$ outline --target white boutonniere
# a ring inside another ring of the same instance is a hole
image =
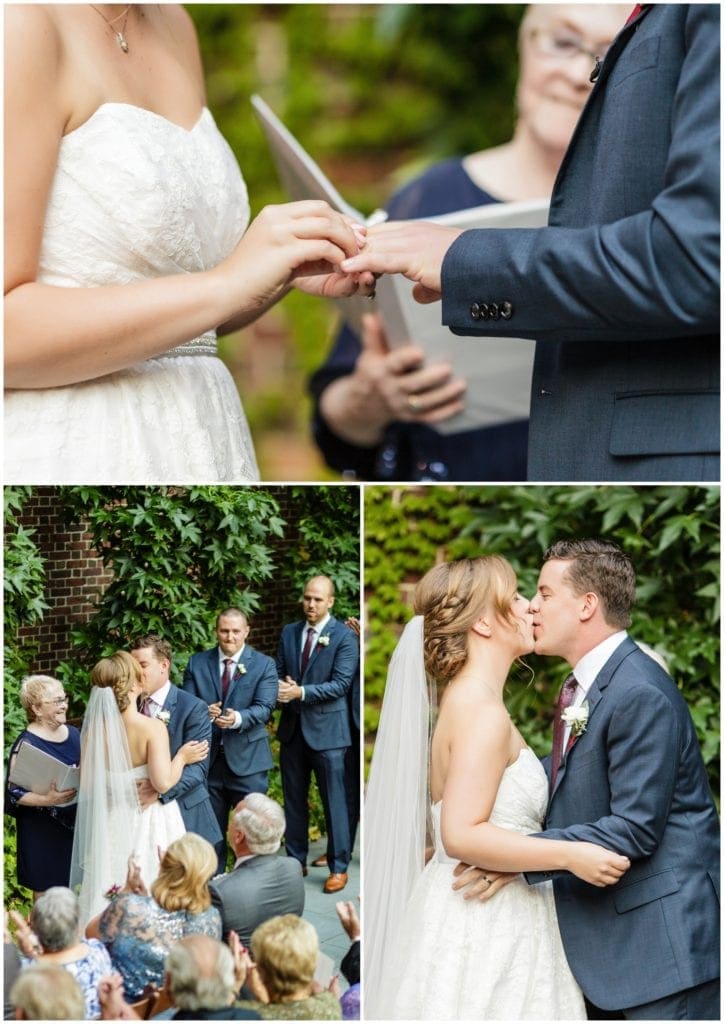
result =
[[[561,719],[566,725],[570,726],[572,736],[577,737],[585,732],[589,714],[589,706],[587,701],[584,702],[577,706],[571,706],[563,710],[561,714]]]
[[[245,665],[242,663],[238,663],[237,666],[237,672],[239,675],[243,675],[247,673],[247,669]]]
[[[171,715],[170,710],[162,709],[157,713],[156,718],[168,727],[170,720]]]
[[[323,634],[325,635],[320,636],[317,642],[319,646],[324,647],[328,646],[330,642],[330,636],[327,634]]]

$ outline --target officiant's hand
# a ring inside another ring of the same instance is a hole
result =
[[[451,888],[456,891],[463,891],[463,900],[474,900],[485,902],[497,893],[502,888],[518,877],[518,873],[499,872],[468,865],[464,863],[458,863],[453,872],[455,879]]]
[[[226,711],[216,716],[214,720],[214,725],[220,728],[225,729],[232,727],[236,721],[236,715],[233,709],[227,709]]]
[[[452,377],[452,366],[447,363],[425,365],[425,352],[413,343],[390,349],[382,320],[376,314],[367,314],[362,319],[361,351],[353,372],[331,382],[324,390],[320,399],[320,412],[335,434],[351,444],[369,447],[380,443],[385,428],[393,422],[436,424],[464,410],[463,398],[466,388],[466,380]]]
[[[415,283],[413,294],[417,302],[428,303],[439,300],[441,296],[441,269],[444,257],[449,248],[461,233],[460,229],[425,222],[405,221],[390,221],[368,228],[366,245],[359,255],[348,258],[341,263],[341,269],[347,273],[357,273],[371,271],[377,274],[388,273],[400,273]]]
[[[216,702],[209,705],[209,715],[211,720],[213,721],[218,718],[221,714],[221,702]]]
[[[69,802],[75,797],[76,793],[75,789],[58,790],[56,781],[52,779],[48,793],[43,798],[47,806],[53,806]]]

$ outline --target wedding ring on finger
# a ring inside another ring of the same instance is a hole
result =
[[[489,887],[492,883],[491,879],[489,878],[485,875],[482,876],[482,877]]]

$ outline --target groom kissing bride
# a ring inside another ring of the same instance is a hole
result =
[[[436,840],[433,858],[411,884],[394,922],[376,905],[368,917],[367,1016],[505,1019],[643,1019],[719,1019],[719,825],[695,731],[687,706],[669,674],[627,635],[636,586],[631,561],[617,546],[596,540],[559,541],[546,554],[532,602],[509,590],[499,559],[481,559],[435,567],[418,587],[415,619],[407,626],[391,664],[369,786],[367,888],[373,899],[381,842],[376,846],[375,802],[392,760],[385,760],[384,721],[395,713],[395,690],[404,696],[404,714],[413,721],[415,658],[422,639],[427,673],[447,683],[430,745],[430,800]],[[510,657],[524,653],[527,643],[537,654],[561,656],[573,667],[556,705],[552,754],[544,760],[545,776],[506,715],[501,696]],[[397,812],[396,839],[404,832],[403,811],[388,793],[386,815],[391,824]],[[462,636],[465,650],[448,673],[439,669]],[[503,580],[480,599],[482,570]],[[425,751],[427,714],[419,715],[419,741]],[[552,883],[556,911],[546,917],[545,899]],[[535,828],[537,800],[546,823]],[[400,883],[396,851],[387,851]],[[466,581],[478,571],[475,587]],[[512,641],[515,618],[518,646]]]

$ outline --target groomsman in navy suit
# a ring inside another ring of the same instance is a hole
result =
[[[142,669],[146,697],[142,710],[151,717],[158,717],[166,723],[172,757],[184,743],[194,740],[211,741],[211,725],[206,707],[201,701],[174,685],[169,679],[172,651],[170,644],[157,634],[148,634],[134,639],[131,653]],[[185,767],[179,782],[164,794],[158,794],[147,779],[138,783],[140,801],[145,806],[156,798],[162,803],[177,801],[187,830],[199,834],[215,845],[224,839],[214,814],[207,786],[208,759]]]
[[[257,651],[246,643],[250,627],[245,614],[237,608],[227,608],[218,615],[216,625],[217,647],[192,655],[184,675],[184,690],[202,700],[207,706],[212,726],[212,740],[208,786],[216,818],[224,836],[227,829],[229,811],[251,792],[267,793],[268,773],[273,763],[266,725],[275,706],[277,694],[277,675],[273,659]],[[217,846],[221,862],[225,856],[225,841],[222,837]]]
[[[359,671],[358,645],[353,631],[329,614],[334,602],[334,585],[327,576],[318,576],[309,580],[304,588],[302,600],[304,620],[286,625],[282,631],[277,654],[277,668],[279,677],[278,698],[282,708],[278,729],[281,746],[280,761],[286,820],[286,852],[300,861],[305,875],[308,849],[308,794],[312,770],[315,774],[324,809],[327,832],[327,862],[330,874],[324,886],[324,892],[335,893],[344,888],[348,881],[347,869],[351,855],[351,842],[345,786],[345,756],[351,743],[348,697],[354,673]]]

